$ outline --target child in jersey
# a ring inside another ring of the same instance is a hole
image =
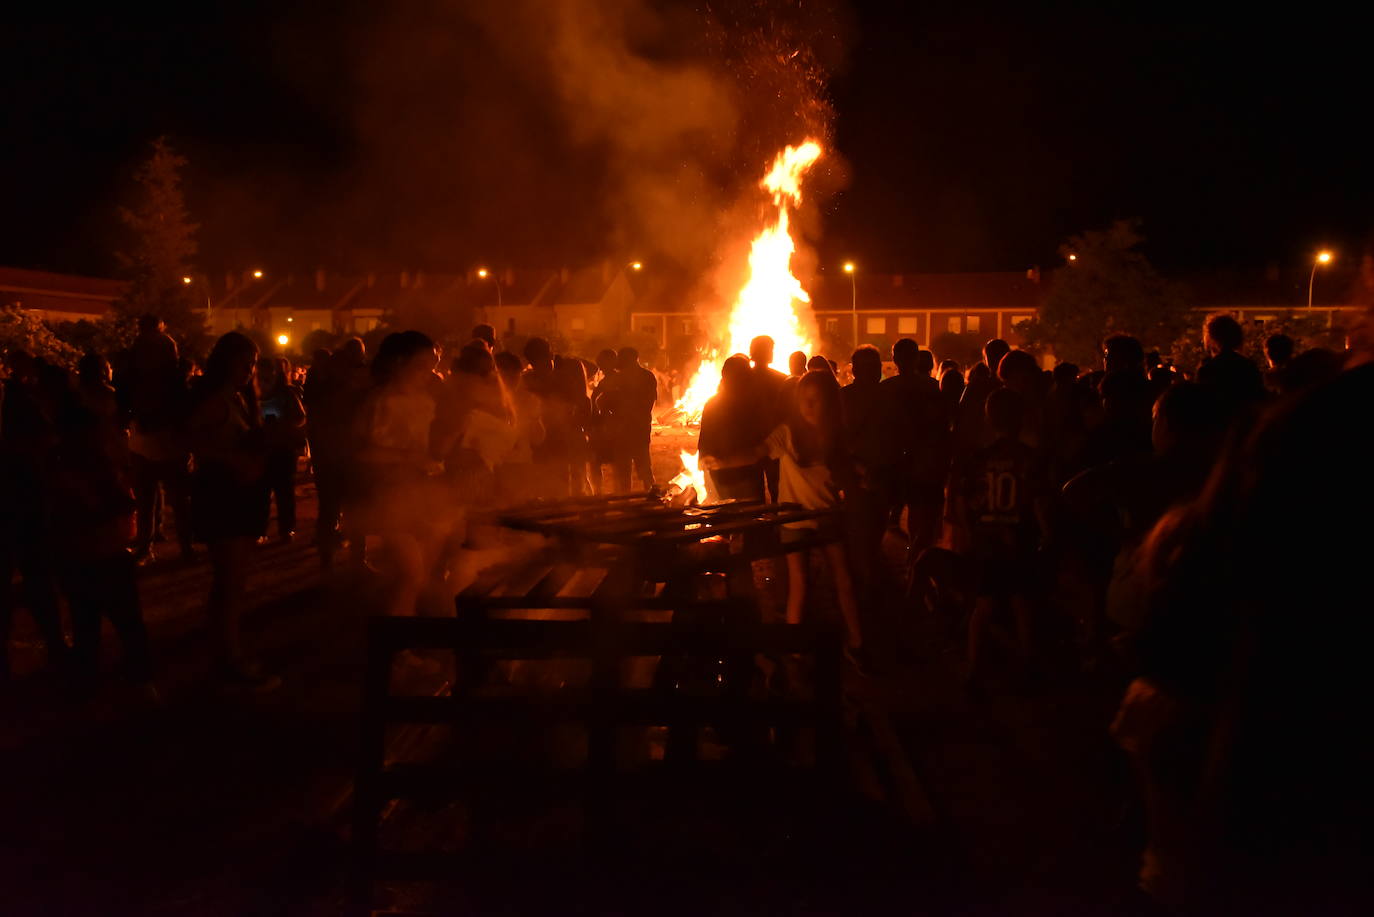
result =
[[[971,560],[977,573],[977,600],[968,630],[969,682],[976,686],[982,675],[982,650],[993,614],[1010,606],[1016,625],[1018,649],[1024,661],[1030,654],[1029,598],[1033,591],[1036,555],[1043,531],[1049,486],[1046,468],[1039,453],[1020,439],[1025,406],[1020,395],[1009,389],[999,389],[988,396],[985,407],[988,425],[995,438],[991,444],[971,453],[955,467],[950,492],[955,505],[956,547]]]

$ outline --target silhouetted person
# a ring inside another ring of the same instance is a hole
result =
[[[265,691],[276,686],[280,680],[263,675],[247,658],[241,642],[241,629],[253,543],[266,532],[269,509],[266,479],[267,448],[253,380],[258,354],[256,345],[244,335],[231,331],[218,339],[207,360],[204,376],[199,379],[186,429],[196,466],[191,489],[196,538],[208,545],[213,574],[208,606],[219,676],[227,686]]]
[[[1257,365],[1238,351],[1243,343],[1243,330],[1238,321],[1229,315],[1219,314],[1210,317],[1204,327],[1204,344],[1209,354],[1203,361],[1197,372],[1197,381],[1215,390],[1230,417],[1237,419],[1248,413],[1264,396],[1263,380]]]
[[[994,443],[971,454],[956,466],[950,486],[958,547],[972,560],[977,580],[977,603],[969,624],[968,653],[970,682],[975,688],[985,673],[983,648],[993,616],[1008,607],[1015,621],[1018,651],[1023,662],[1029,661],[1031,646],[1030,599],[1037,589],[1036,555],[1045,527],[1049,489],[1044,463],[1037,451],[1020,439],[1025,403],[1020,393],[1005,387],[990,394],[985,406]],[[998,369],[1006,369],[1005,358]]]
[[[1144,782],[1148,837],[1140,881],[1171,913],[1364,914],[1374,910],[1369,874],[1374,796],[1374,748],[1367,734],[1369,649],[1374,632],[1368,613],[1368,538],[1351,530],[1351,521],[1374,518],[1374,491],[1353,483],[1336,499],[1313,499],[1317,482],[1360,482],[1367,476],[1372,440],[1367,407],[1374,399],[1374,362],[1364,364],[1280,402],[1214,470],[1199,498],[1168,512],[1147,538],[1140,560],[1147,615],[1136,646],[1140,676],[1127,692],[1112,732],[1133,757]]]
[[[893,434],[881,394],[882,355],[873,345],[864,345],[854,351],[851,360],[853,382],[840,389],[845,442],[855,464],[856,484],[845,496],[856,569],[865,585],[871,589],[881,565],[880,549],[888,512],[887,491],[896,472],[892,465],[893,451],[888,447]]]
[[[289,362],[283,358],[263,358],[258,365],[259,406],[263,417],[265,440],[268,448],[266,472],[266,483],[272,498],[276,502],[278,535],[281,541],[288,542],[294,537],[296,524],[295,478],[298,458],[306,443],[306,415],[298,392],[289,382],[290,373]]]
[[[657,380],[652,372],[640,365],[638,351],[632,347],[623,347],[618,353],[618,369],[620,446],[615,467],[615,481],[618,492],[628,492],[630,488],[630,472],[632,463],[642,489],[651,489],[655,486],[649,449],[654,405],[657,398]]]
[[[1280,393],[1283,388],[1281,381],[1283,372],[1292,360],[1295,352],[1295,344],[1292,338],[1285,334],[1277,333],[1269,336],[1264,342],[1264,351],[1268,366],[1268,371],[1264,373],[1265,386],[1271,393]]]
[[[98,673],[102,620],[108,618],[120,640],[125,672],[131,682],[142,687],[146,696],[155,700],[148,640],[136,580],[136,567],[127,546],[134,532],[135,503],[127,472],[126,452],[108,436],[107,421],[76,397],[67,398],[58,415],[59,440],[44,469],[48,496],[47,507],[49,542],[55,554],[72,620],[74,673],[83,689],[94,688]]]
[[[992,437],[986,425],[985,402],[989,394],[1000,386],[997,373],[1002,359],[1010,350],[1010,346],[1002,339],[992,339],[985,344],[983,350],[984,360],[970,368],[966,384],[954,422],[954,452],[957,456],[966,454],[989,443]]]
[[[68,649],[61,625],[52,553],[43,537],[45,516],[43,472],[58,441],[53,415],[45,409],[39,387],[40,362],[24,351],[14,350],[5,355],[10,374],[3,384],[3,402],[0,406],[0,585],[0,638],[6,651],[0,654],[0,678],[8,677],[8,646],[13,608],[12,578],[17,571],[22,580],[22,596],[36,623],[45,647],[50,668],[64,663]]]
[[[833,375],[835,371],[830,360],[822,355],[818,354],[811,357],[806,364],[806,371],[818,371],[829,372]]]
[[[620,375],[618,369],[618,355],[614,349],[607,348],[600,351],[597,356],[598,377],[592,389],[592,425],[590,431],[594,487],[599,494],[611,491],[603,478],[603,466],[615,464],[622,432],[620,421]]]
[[[934,362],[928,351],[923,353],[914,340],[905,337],[894,344],[891,355],[899,373],[879,383],[891,439],[892,477],[886,495],[893,513],[892,522],[896,525],[904,508],[907,513],[907,525],[912,547],[918,549],[934,542],[939,536],[949,452],[947,413],[937,384],[928,374]]]
[[[711,492],[719,498],[760,501],[764,499],[764,490],[757,447],[768,433],[762,429],[762,419],[755,409],[749,358],[742,354],[736,354],[723,361],[718,392],[706,402],[701,417],[697,448],[702,468],[706,470]]]
[[[511,449],[497,469],[498,500],[507,506],[521,503],[540,495],[534,462],[535,449],[542,444],[545,435],[539,399],[520,384],[524,366],[520,357],[507,351],[499,351],[494,356],[496,369],[510,398],[513,416],[513,437]]]
[[[321,564],[327,569],[331,567],[340,536],[339,528],[349,483],[354,449],[353,426],[356,414],[371,384],[362,339],[350,338],[317,370],[312,368],[304,393],[312,468],[317,489],[318,511],[316,537]],[[355,558],[362,559],[361,544],[355,544]]]
[[[794,382],[798,380],[805,374],[809,367],[807,356],[805,352],[801,351],[794,351],[789,356],[788,367],[789,365],[789,376]]]
[[[171,505],[183,558],[189,559],[193,556],[189,510],[189,454],[182,430],[187,394],[185,375],[180,369],[177,346],[157,317],[149,315],[139,319],[139,332],[130,350],[129,374],[122,383],[129,392],[127,402],[132,418],[129,441],[135,494],[138,502],[135,556],[139,561],[151,558],[155,530],[159,487]]]
[[[775,342],[770,336],[760,335],[751,340],[749,356],[752,362],[752,379],[753,395],[764,434],[786,418],[790,410],[791,390],[786,384],[786,376],[770,367],[774,358]],[[767,456],[763,461],[763,471],[771,502],[778,502],[778,464],[776,459]]]
[[[1130,453],[1149,452],[1150,446],[1151,412],[1154,401],[1154,390],[1145,374],[1145,354],[1137,338],[1124,335],[1113,335],[1104,342],[1104,374],[1098,386],[1102,409],[1102,422],[1089,432],[1082,457],[1082,466],[1089,467],[1104,464]]]

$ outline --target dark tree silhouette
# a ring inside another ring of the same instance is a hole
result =
[[[125,295],[115,306],[120,313],[133,318],[146,314],[156,314],[166,322],[169,331],[184,348],[192,352],[202,352],[208,336],[204,315],[198,308],[190,285],[183,279],[190,276],[192,260],[197,251],[195,236],[198,226],[190,220],[181,185],[181,171],[186,164],[185,158],[173,151],[166,139],[161,137],[153,142],[151,154],[135,175],[139,195],[133,207],[120,209],[120,217],[134,238],[130,251],[120,254],[120,260],[129,276],[130,283]]]

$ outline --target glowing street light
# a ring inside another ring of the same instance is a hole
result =
[[[259,269],[253,271],[252,275],[254,279],[262,279],[265,273]]]
[[[1333,255],[1330,251],[1324,250],[1316,254],[1309,279],[1309,290],[1307,307],[1310,310],[1313,304],[1313,291],[1316,269],[1320,266],[1328,265],[1333,260]]]
[[[493,281],[496,289],[498,304],[499,309],[502,305],[502,293],[499,278],[494,275],[486,267],[479,267],[476,272],[478,278],[485,280],[489,278]]]
[[[181,278],[184,285],[190,285],[192,282],[192,277],[188,276],[184,276]]]
[[[1078,256],[1074,253],[1069,253],[1066,259],[1071,262],[1075,262],[1078,260]]]
[[[643,269],[643,265],[640,261],[635,261],[630,263],[630,268],[635,271],[639,271]]]
[[[284,333],[278,335],[276,339],[278,344],[283,347],[287,346],[290,341],[289,335]]]
[[[843,271],[850,276],[851,284],[851,306],[853,329],[853,345],[856,349],[859,345],[859,327],[857,313],[857,291],[855,274],[856,266],[852,261],[843,263]]]

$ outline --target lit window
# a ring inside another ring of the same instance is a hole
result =
[[[980,316],[968,316],[966,330],[971,333],[980,331]]]
[[[885,317],[870,317],[866,319],[866,333],[870,335],[881,335],[886,334],[887,328],[887,321]]]
[[[919,319],[915,316],[902,316],[898,318],[898,333],[904,335],[913,335],[918,333],[919,329]]]
[[[827,333],[836,333],[839,329],[839,319],[835,318],[825,318],[825,329]]]
[[[692,335],[695,331],[695,323],[690,320],[684,320],[682,323],[682,333],[685,335]]]
[[[947,328],[949,333],[957,334],[962,333],[962,318],[957,316],[948,317]]]
[[[570,325],[572,332],[580,332],[585,330],[585,319],[580,317],[575,317],[571,319]]]

